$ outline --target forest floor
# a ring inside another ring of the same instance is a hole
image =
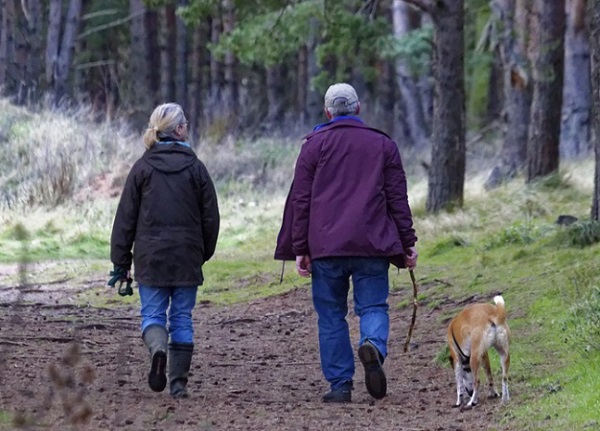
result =
[[[388,357],[384,366],[388,379],[388,395],[382,400],[373,400],[365,390],[363,369],[357,358],[352,403],[341,405],[322,404],[321,397],[329,388],[320,371],[315,315],[308,286],[301,286],[284,294],[226,307],[200,301],[194,311],[195,331],[195,350],[189,383],[190,398],[177,400],[171,398],[168,392],[154,393],[147,386],[148,355],[140,336],[137,304],[124,304],[111,288],[98,289],[98,282],[75,286],[67,282],[50,285],[31,285],[14,297],[15,288],[2,283],[0,277],[0,429],[53,430],[255,430],[267,431],[300,430],[348,430],[467,431],[503,429],[497,421],[502,414],[500,400],[483,397],[475,409],[454,409],[455,389],[453,374],[449,367],[435,362],[435,358],[444,347],[446,322],[440,315],[446,306],[455,308],[461,304],[446,304],[434,309],[420,307],[409,353],[402,352],[412,312],[412,303],[400,309],[396,306],[407,295],[394,292],[390,297],[391,334]],[[73,293],[92,289],[96,298],[104,296],[102,306],[83,306],[73,299]],[[353,343],[358,341],[358,318],[351,312],[348,317]],[[498,364],[492,364],[496,376]]]

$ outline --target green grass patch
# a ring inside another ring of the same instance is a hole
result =
[[[7,430],[12,429],[12,416],[9,412],[1,410],[0,411],[0,430]]]

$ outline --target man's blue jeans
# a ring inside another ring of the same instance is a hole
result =
[[[312,260],[312,293],[314,306],[318,316],[318,325],[321,365],[325,377],[333,390],[352,380],[355,372],[354,357],[346,318],[348,311],[349,278],[352,277],[355,312],[360,318],[360,346],[368,339],[385,359],[387,352],[387,342],[389,334],[389,320],[387,299],[389,294],[389,280],[388,276],[389,262],[387,258],[347,257],[335,257]]]
[[[166,287],[157,287],[139,284],[139,292],[141,301],[142,335],[148,326],[157,324],[167,328],[167,318],[168,320],[168,330],[170,334],[171,343],[184,343],[189,344],[193,343],[193,334],[192,311],[195,305],[198,286]]]

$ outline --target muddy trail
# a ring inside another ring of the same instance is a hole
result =
[[[319,400],[328,387],[320,371],[315,317],[308,287],[303,286],[281,295],[227,307],[200,302],[194,312],[195,328],[195,351],[190,378],[188,399],[174,400],[166,392],[154,393],[146,385],[148,355],[140,336],[137,306],[123,306],[114,291],[104,289],[100,295],[111,295],[110,308],[73,305],[65,295],[48,303],[41,303],[35,288],[19,301],[0,301],[0,429],[47,430],[226,430],[266,431],[301,430],[378,430],[443,431],[508,429],[497,424],[503,413],[500,401],[482,396],[476,409],[463,410],[452,407],[455,397],[453,374],[449,367],[435,363],[434,358],[444,348],[445,324],[440,318],[440,310],[420,307],[409,353],[403,352],[413,304],[399,310],[396,305],[411,293],[395,293],[390,296],[391,342],[385,368],[388,378],[388,397],[374,401],[365,390],[363,366],[357,361],[352,404],[326,405]],[[358,339],[358,319],[352,312],[348,318],[354,344]],[[5,285],[0,287],[6,294],[10,288]],[[498,366],[493,364],[495,376]]]

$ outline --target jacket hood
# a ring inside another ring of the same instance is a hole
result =
[[[175,143],[171,144],[156,144],[151,149],[146,151],[143,156],[143,159],[154,168],[160,171],[170,173],[178,172],[186,169],[194,163],[197,159],[196,155],[192,149]]]

